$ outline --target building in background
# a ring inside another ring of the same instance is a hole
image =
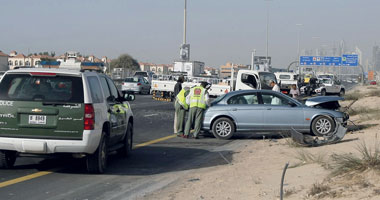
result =
[[[231,73],[232,65],[233,65],[234,73],[236,77],[237,72],[242,69],[247,69],[247,70],[249,69],[249,65],[235,64],[229,63],[231,62],[227,62],[226,65],[222,65],[220,68],[220,78],[226,78],[231,77]]]
[[[372,62],[373,70],[378,71],[380,71],[380,49],[378,45],[376,45],[373,47],[372,58]]]
[[[9,70],[8,62],[8,58],[9,56],[1,51],[0,52],[0,71],[5,71]]]

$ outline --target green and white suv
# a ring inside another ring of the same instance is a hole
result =
[[[33,68],[12,70],[6,72],[0,83],[0,168],[11,168],[19,154],[44,154],[67,153],[71,154],[75,157],[86,157],[87,170],[91,173],[103,173],[106,168],[108,152],[115,151],[124,156],[128,155],[132,149],[133,127],[133,115],[128,101],[134,100],[134,94],[125,94],[121,95],[114,83],[108,76],[98,72],[61,69],[44,69]]]

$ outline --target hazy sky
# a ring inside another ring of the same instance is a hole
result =
[[[250,64],[251,50],[256,49],[257,55],[265,55],[266,39],[266,18],[267,4],[269,8],[269,53],[272,58],[274,67],[284,67],[297,58],[297,23],[303,24],[301,28],[301,49],[309,49],[321,47],[330,48],[344,39],[347,47],[358,46],[363,52],[364,60],[371,58],[372,46],[380,41],[380,0],[273,0],[268,2],[263,0],[188,0],[188,42],[191,46],[191,59],[205,62],[209,66],[217,67],[229,61],[235,63]],[[1,0],[0,13],[0,50],[8,54],[12,49],[25,54],[34,52],[51,51],[61,54],[69,50],[76,50],[86,55],[93,54],[99,57],[105,55],[113,59],[123,53],[128,53],[140,61],[159,63],[171,63],[175,59],[179,59],[179,47],[182,42],[183,26],[183,12],[184,0],[21,0],[15,1]],[[316,36],[320,39],[311,39]]]

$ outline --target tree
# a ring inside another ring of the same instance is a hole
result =
[[[136,61],[134,58],[127,54],[121,54],[117,59],[113,59],[111,62],[110,67],[111,73],[114,68],[122,68],[125,70],[123,71],[129,72],[129,74],[140,69],[137,59]]]

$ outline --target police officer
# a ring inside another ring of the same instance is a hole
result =
[[[186,102],[186,97],[189,93],[189,87],[185,87],[180,91],[176,97],[175,106],[175,114],[176,120],[175,128],[177,131],[176,133],[178,137],[183,137],[184,135],[185,115],[189,107],[189,106]]]
[[[190,105],[190,109],[187,122],[186,123],[184,137],[188,139],[190,132],[191,128],[194,127],[193,137],[198,140],[198,135],[201,129],[201,127],[203,119],[203,115],[206,108],[208,104],[209,97],[207,91],[207,89],[212,85],[210,85],[206,82],[202,82],[200,86],[197,86],[190,89],[190,93],[189,94],[186,98],[186,102]]]

